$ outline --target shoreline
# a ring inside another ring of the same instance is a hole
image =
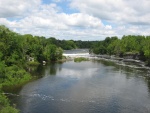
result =
[[[92,59],[97,60],[102,60],[111,61],[117,64],[118,65],[127,66],[133,68],[139,69],[143,69],[150,70],[150,67],[145,65],[147,64],[146,63],[140,60],[139,60],[124,58],[117,57],[113,55],[112,56],[108,55],[98,55],[86,53],[84,54],[62,54],[66,57],[67,61],[74,60],[74,58],[82,57],[91,59],[92,61]]]
[[[146,63],[140,60],[125,58],[123,58],[117,57],[113,55],[112,56],[108,55],[94,55],[96,59],[100,59],[107,60],[114,62],[119,65],[128,66],[129,67],[141,69],[144,68],[142,69],[146,69],[150,70],[150,67],[145,65],[147,64]],[[93,58],[93,55],[92,56]]]

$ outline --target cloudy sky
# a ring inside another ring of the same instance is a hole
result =
[[[150,0],[0,0],[0,24],[4,25],[8,27],[12,30],[19,33],[24,34],[29,34],[48,37],[55,37],[58,39],[63,39],[84,40],[102,40],[106,38],[104,37],[111,36],[115,36],[122,37],[122,35],[150,35]]]

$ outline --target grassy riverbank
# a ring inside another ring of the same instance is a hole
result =
[[[0,104],[0,113],[18,113],[19,111],[12,106],[10,106],[10,103],[8,99],[4,94],[4,90],[8,87],[13,87],[20,86],[27,82],[32,78],[31,75],[22,68],[18,66],[15,65],[11,66],[6,66],[2,65],[4,66],[3,68],[1,63],[0,71],[3,76],[1,76],[0,83],[0,101],[1,99]]]

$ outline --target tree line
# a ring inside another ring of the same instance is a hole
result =
[[[51,38],[48,38],[49,42],[50,42],[58,46],[59,47],[60,47],[64,50],[69,50],[78,48],[83,49],[87,48],[86,49],[93,47],[92,46],[92,45],[97,43],[97,41],[89,41],[75,40],[60,40],[53,37],[49,37]]]
[[[120,57],[124,57],[127,54],[137,54],[139,56],[139,60],[146,61],[148,66],[150,66],[150,36],[143,36],[127,35],[129,36],[124,36],[120,39],[118,39],[118,37],[114,36],[116,37],[106,37],[105,40],[101,41],[98,42],[91,47],[90,51],[96,54],[100,54],[115,55]]]

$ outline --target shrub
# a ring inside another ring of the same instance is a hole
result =
[[[0,110],[0,113],[19,113],[19,110],[16,109],[12,107],[8,106],[1,109],[3,110]]]

